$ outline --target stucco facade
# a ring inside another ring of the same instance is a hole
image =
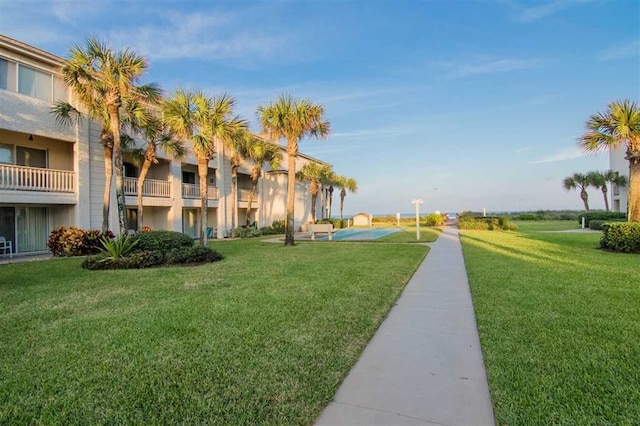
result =
[[[625,158],[626,147],[623,146],[616,150],[609,153],[609,168],[620,175],[629,178],[629,162]],[[627,212],[628,196],[628,187],[619,187],[613,184],[610,189],[611,203],[611,207],[612,211],[621,212]]]
[[[104,190],[105,186],[104,151],[100,141],[101,124],[86,119],[68,126],[57,123],[50,111],[56,100],[67,100],[73,103],[73,96],[60,81],[58,70],[65,60],[49,53],[4,36],[0,35],[0,234],[11,240],[17,253],[46,250],[46,242],[51,229],[62,225],[93,229],[101,229]],[[216,155],[209,163],[208,192],[208,231],[212,237],[223,238],[230,235],[231,228],[254,223],[261,227],[285,218],[285,207],[288,170],[266,170],[258,184],[258,193],[254,199],[250,216],[247,221],[247,197],[251,184],[249,175],[252,164],[243,161],[238,172],[238,193],[236,206],[231,199],[232,187],[229,149],[219,143]],[[196,157],[190,152],[179,160],[160,151],[160,161],[149,170],[143,191],[144,225],[156,229],[175,230],[198,238],[200,227],[199,181]],[[135,230],[137,209],[136,191],[137,171],[125,152],[125,180],[124,185],[129,228]],[[311,219],[311,204],[308,183],[298,182],[296,187],[295,228]],[[110,209],[110,228],[117,231],[118,223],[113,182]],[[322,162],[301,153],[295,166],[299,170],[307,161]],[[281,148],[284,156],[283,166],[287,164],[285,149]]]

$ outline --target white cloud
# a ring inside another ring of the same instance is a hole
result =
[[[203,12],[195,13],[173,12],[157,18],[157,23],[132,28],[120,29],[112,32],[109,38],[114,44],[131,47],[150,58],[160,60],[189,58],[211,60],[235,58],[250,62],[256,58],[262,59],[271,57],[280,51],[285,45],[287,40],[286,36],[254,30],[244,21],[244,17],[237,13]]]
[[[518,20],[526,22],[531,22],[539,20],[557,13],[558,12],[573,6],[582,4],[594,1],[595,0],[555,0],[550,2],[533,6],[521,8],[518,15]]]
[[[557,162],[570,160],[587,156],[589,154],[583,151],[576,147],[572,148],[569,148],[562,150],[538,160],[532,161],[528,164],[536,164]]]
[[[525,152],[530,150],[530,147],[528,146],[523,147],[519,148],[514,151],[516,153],[520,153]]]
[[[454,65],[450,71],[449,76],[455,78],[479,75],[501,73],[532,68],[539,64],[539,60],[535,59],[517,59],[506,58],[502,59],[498,59],[478,62]]]
[[[365,129],[347,132],[336,133],[332,135],[332,138],[337,139],[359,139],[363,138],[370,139],[379,139],[400,136],[414,133],[414,130],[410,128],[400,127],[389,127],[385,128]]]
[[[603,61],[631,58],[640,56],[640,39],[629,43],[612,47],[606,50],[601,52],[597,55],[597,59]]]

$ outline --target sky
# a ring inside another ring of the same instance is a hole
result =
[[[607,103],[620,98],[640,99],[640,2],[633,0],[562,0],[540,1],[502,0],[381,1],[377,0],[201,1],[0,0],[0,33],[66,58],[72,46],[93,35],[117,49],[128,47],[147,57],[151,66],[143,81],[159,83],[168,94],[178,87],[200,89],[212,95],[227,93],[237,99],[237,112],[250,122],[253,131],[260,132],[255,109],[286,93],[322,104],[333,131],[326,140],[305,139],[299,146],[304,153],[332,164],[336,173],[356,179],[360,190],[345,199],[344,214],[413,212],[413,199],[422,199],[421,212],[459,212],[464,210],[513,211],[583,208],[578,192],[563,190],[562,179],[576,172],[609,169],[608,154],[587,155],[577,150],[577,138],[585,131],[584,124],[591,114],[606,110]],[[605,208],[600,191],[589,189],[591,208]]]

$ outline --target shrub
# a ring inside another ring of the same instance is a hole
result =
[[[603,228],[606,223],[625,222],[625,220],[591,220],[589,221],[589,225],[588,227],[593,230],[603,230]]]
[[[603,235],[600,241],[601,248],[618,252],[635,253],[640,253],[640,223],[605,223],[603,226]]]
[[[211,248],[206,246],[196,245],[189,248],[175,249],[169,252],[167,256],[167,264],[175,265],[180,264],[194,264],[207,263],[221,260],[224,258],[223,255]]]
[[[180,232],[157,230],[158,231],[153,231],[135,234],[131,236],[132,240],[137,242],[136,244],[135,251],[158,251],[165,254],[175,249],[188,248],[194,246],[194,240],[190,237]]]
[[[271,225],[272,231],[273,229],[273,234],[281,234],[285,233],[285,223],[284,219],[279,221],[274,221]]]
[[[424,220],[426,225],[429,226],[439,226],[444,224],[444,216],[440,214],[433,213],[428,215],[424,218]]]
[[[99,230],[90,230],[86,231],[76,227],[66,227],[62,226],[51,231],[48,241],[48,248],[54,256],[79,256],[97,254],[102,247],[101,242],[102,239],[110,239],[114,238],[114,234],[110,230],[104,233]]]
[[[238,228],[234,230],[234,233],[236,237],[241,238],[248,238],[257,237],[262,235],[261,230],[254,227],[246,227],[244,228]]]
[[[91,256],[84,260],[82,264],[83,268],[91,270],[103,270],[126,269],[136,269],[147,268],[164,264],[165,259],[164,256],[160,251],[140,251],[128,255],[130,256],[113,258],[105,254],[101,254],[96,256]]]
[[[103,247],[100,251],[101,254],[105,256],[114,259],[124,257],[139,243],[131,237],[127,235],[119,235],[118,237],[112,240],[104,238],[100,241]]]
[[[458,224],[458,229],[479,230],[506,230],[511,231],[518,230],[516,226],[510,223],[508,217],[482,217],[464,216],[459,219]]]
[[[518,216],[518,220],[525,221],[538,221],[543,220],[543,216],[538,214],[532,213],[523,213],[525,214],[521,214]]]
[[[586,218],[585,219],[585,226],[589,227],[589,222],[592,220],[600,220],[604,221],[619,220],[626,220],[626,213],[622,212],[615,212],[597,211],[595,212],[588,212],[580,214],[577,219],[579,224],[583,223],[582,222],[582,217]]]

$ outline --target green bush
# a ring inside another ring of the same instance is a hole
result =
[[[464,216],[459,219],[458,224],[458,229],[479,230],[504,230],[511,231],[518,230],[516,226],[510,223],[509,219],[505,216],[497,217],[482,217]]]
[[[334,219],[321,219],[316,221],[316,224],[332,224],[334,228],[335,229],[339,229],[346,228],[347,222],[349,222],[345,219],[346,220]]]
[[[600,241],[601,248],[618,252],[633,253],[640,253],[640,223],[621,223],[607,223],[603,224],[603,235]]]
[[[79,256],[90,255],[99,253],[102,248],[101,240],[105,239],[109,240],[114,238],[114,234],[110,231],[104,233],[99,230],[85,230],[75,227],[68,227],[62,226],[51,231],[48,241],[48,249],[52,252],[53,256]]]
[[[83,268],[91,270],[104,270],[127,269],[139,269],[157,266],[164,264],[164,255],[158,251],[140,251],[128,255],[130,256],[113,258],[106,254],[102,254],[95,256],[91,256],[85,259],[82,264]]]
[[[194,240],[190,237],[180,232],[157,230],[158,231],[153,231],[135,234],[131,236],[132,240],[137,242],[136,244],[135,251],[158,251],[165,255],[170,251],[175,249],[188,248],[194,246]]]
[[[127,235],[120,235],[112,240],[105,238],[100,241],[103,247],[99,252],[106,257],[114,258],[118,258],[125,257],[136,246],[138,242],[131,237]]]
[[[428,226],[440,226],[444,224],[444,216],[440,214],[433,213],[424,217],[424,221],[423,223]]]
[[[285,223],[284,219],[279,221],[274,221],[271,225],[271,229],[273,230],[273,234],[284,234],[285,232]]]
[[[626,213],[622,212],[615,212],[597,211],[595,212],[588,212],[580,214],[577,220],[580,225],[582,222],[582,217],[586,218],[585,219],[585,226],[588,227],[591,220],[600,220],[604,221],[621,220],[626,220]]]
[[[175,249],[169,252],[167,256],[167,264],[173,265],[184,264],[196,264],[207,263],[221,260],[224,258],[223,255],[211,248],[206,246],[195,245],[189,248]]]
[[[532,213],[523,213],[525,214],[520,214],[517,218],[522,221],[538,221],[543,220],[543,216],[538,214]]]
[[[234,230],[234,235],[239,238],[249,238],[261,236],[262,234],[261,230],[254,227],[247,227],[243,228],[238,228]]]

